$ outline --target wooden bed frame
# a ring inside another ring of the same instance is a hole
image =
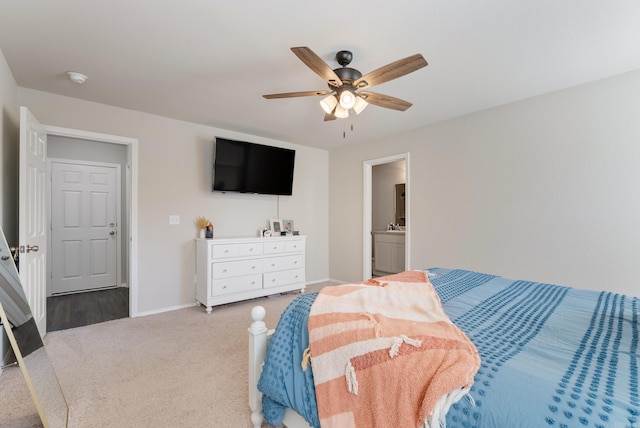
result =
[[[263,422],[262,403],[262,396],[257,387],[265,357],[269,338],[274,330],[268,330],[264,322],[266,311],[264,307],[260,306],[254,306],[251,311],[252,323],[248,329],[249,353],[248,379],[249,405],[251,411],[251,421],[254,428],[260,428]],[[309,424],[299,414],[288,408],[283,421],[287,428],[310,428]]]

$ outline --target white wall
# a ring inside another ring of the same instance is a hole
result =
[[[175,120],[110,106],[23,88],[18,88],[18,104],[27,106],[42,124],[134,138],[139,140],[138,197],[138,290],[139,312],[147,313],[188,304],[194,302],[195,249],[193,239],[198,235],[194,221],[199,216],[205,216],[213,220],[215,237],[246,236],[257,236],[258,229],[267,225],[269,218],[294,219],[295,228],[307,237],[307,280],[311,282],[328,279],[328,153],[325,151]],[[279,198],[275,196],[213,193],[211,189],[213,142],[216,136],[238,139],[296,149],[293,196]],[[170,226],[168,220],[170,215],[181,215],[181,226]]]
[[[331,277],[349,281],[362,279],[362,200],[353,196],[362,194],[362,161],[410,151],[411,214],[411,269],[436,266],[477,270],[515,278],[536,280],[591,289],[605,289],[640,296],[636,285],[640,272],[640,190],[640,70],[604,80],[473,114],[359,146],[335,150],[330,153],[330,205],[341,209],[331,211]]]

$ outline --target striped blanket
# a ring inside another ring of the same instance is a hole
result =
[[[407,427],[440,426],[450,406],[468,392],[480,364],[480,359],[475,347],[462,331],[452,324],[443,309],[439,298],[424,272],[411,271],[362,284],[352,284],[324,288],[318,295],[311,308],[308,323],[311,361],[318,405],[318,414],[322,427]]]

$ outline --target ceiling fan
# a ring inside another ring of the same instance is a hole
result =
[[[358,114],[369,104],[400,111],[408,109],[412,104],[406,101],[394,97],[362,90],[367,88],[387,82],[415,71],[428,65],[422,54],[416,54],[400,60],[393,62],[364,75],[358,70],[348,67],[353,57],[352,52],[346,50],[340,51],[336,54],[336,60],[341,67],[333,69],[308,47],[292,47],[293,53],[312,70],[327,82],[330,90],[323,90],[272,94],[262,95],[267,99],[272,99],[311,96],[320,96],[329,95],[319,102],[325,113],[324,121],[347,117],[351,108]]]

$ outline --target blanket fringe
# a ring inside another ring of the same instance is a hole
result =
[[[415,347],[419,347],[422,345],[422,341],[417,339],[413,339],[405,335],[400,335],[400,336],[393,338],[393,343],[390,349],[389,354],[390,357],[393,358],[397,355],[402,344],[405,343]]]
[[[382,327],[373,314],[365,312],[362,312],[358,314],[369,319],[369,321],[373,324],[375,337],[378,338],[381,336],[381,329]]]
[[[475,406],[475,402],[473,398],[470,394],[470,388],[459,388],[441,397],[440,399],[436,404],[431,414],[424,422],[424,428],[446,428],[446,416],[450,406],[457,402],[462,398],[466,398],[472,406]]]
[[[351,394],[358,395],[358,383],[355,370],[350,361],[348,361],[346,366],[345,373],[346,381],[347,385],[347,389]]]

